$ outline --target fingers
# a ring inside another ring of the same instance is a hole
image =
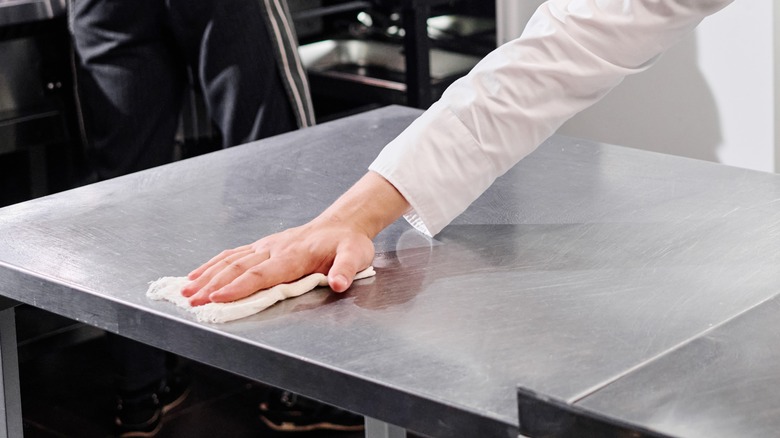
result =
[[[220,289],[213,292],[207,298],[212,302],[230,302],[243,298],[261,290],[283,283],[288,283],[298,279],[307,273],[301,264],[287,258],[279,257],[268,259],[262,263],[251,268]]]
[[[217,263],[226,258],[238,252],[242,252],[250,249],[250,245],[244,245],[230,250],[225,250],[188,274],[188,278],[191,280],[195,280],[201,276],[205,271]]]
[[[329,285],[335,292],[343,292],[350,287],[356,273],[370,265],[374,255],[373,243],[361,228],[354,228],[337,221],[314,221],[303,226],[294,228],[263,238],[252,244],[225,251],[190,273],[189,278],[193,281],[182,289],[182,295],[189,298],[190,305],[196,306],[212,302],[231,302],[248,296],[258,291],[283,283],[288,283],[314,272],[328,272]]]
[[[209,297],[211,293],[222,288],[249,270],[268,259],[268,253],[257,253],[250,251],[246,251],[224,259],[211,267],[197,280],[182,288],[182,295],[189,297],[190,304],[194,306],[205,304],[209,302]]]
[[[234,262],[250,254],[250,250],[237,251],[235,250],[227,250],[212,259],[197,270],[199,270],[206,265],[210,266],[199,273],[197,277],[182,289],[182,295],[189,297],[209,283],[214,276]]]

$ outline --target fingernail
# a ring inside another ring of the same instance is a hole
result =
[[[193,282],[188,282],[181,290],[181,294],[188,297],[194,295],[197,291],[197,290]]]
[[[342,274],[337,274],[334,278],[334,286],[337,286],[337,289],[333,289],[338,291],[339,292],[346,290],[348,283],[348,281],[346,277]]]

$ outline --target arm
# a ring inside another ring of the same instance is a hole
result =
[[[627,76],[647,69],[659,55],[694,29],[701,20],[729,4],[733,0],[550,0],[538,8],[520,37],[503,45],[484,58],[467,76],[453,83],[436,103],[385,148],[370,168],[385,177],[407,198],[413,209],[405,215],[410,223],[426,234],[434,235],[461,213],[501,175],[534,150],[569,118],[598,101]]]
[[[369,265],[373,257],[372,237],[403,214],[420,231],[434,236],[491,185],[494,180],[536,148],[571,116],[598,101],[627,75],[647,69],[656,57],[693,29],[705,17],[728,5],[732,0],[549,0],[534,14],[521,37],[498,48],[479,63],[467,76],[455,82],[434,105],[383,150],[364,178],[312,222],[220,254],[189,275],[194,281],[182,291],[195,304],[239,299],[258,290],[314,272],[328,273],[330,287],[339,293],[348,287],[355,272]]]
[[[369,172],[327,209],[309,223],[261,239],[252,244],[224,251],[188,275],[193,281],[182,290],[183,295],[190,297],[191,305],[199,305],[211,302],[227,302],[242,298],[258,290],[299,279],[305,275],[316,272],[327,274],[330,287],[337,292],[343,292],[351,285],[354,275],[371,264],[374,256],[373,238],[408,210],[409,205],[396,189],[382,177],[373,172]]]

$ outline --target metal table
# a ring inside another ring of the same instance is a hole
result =
[[[776,320],[780,309],[780,297],[774,297],[693,339],[677,348],[573,403],[568,403],[524,390],[520,391],[520,417],[524,432],[534,436],[584,437],[633,436],[662,437],[677,436],[711,438],[776,436],[780,425],[780,353],[777,348],[780,330]]]
[[[556,136],[504,176],[436,239],[426,239],[400,220],[376,237],[376,278],[359,281],[343,296],[320,290],[281,303],[253,317],[222,325],[203,324],[168,303],[149,301],[144,295],[148,282],[164,275],[182,275],[216,252],[304,222],[315,216],[360,176],[383,145],[421,113],[415,109],[391,107],[0,209],[0,294],[215,366],[370,416],[370,433],[402,434],[404,428],[431,436],[517,436],[519,429],[516,395],[517,384],[560,400],[575,401],[690,341],[713,327],[777,295],[778,271],[780,177],[774,175]],[[20,429],[13,343],[13,310],[0,313],[6,422],[12,434]]]

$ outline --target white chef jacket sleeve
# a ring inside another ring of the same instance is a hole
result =
[[[501,175],[532,151],[573,115],[595,103],[628,75],[644,70],[664,51],[688,33],[704,18],[729,4],[733,0],[549,0],[536,11],[520,37],[501,46],[484,58],[468,75],[452,84],[438,101],[385,148],[369,168],[389,181],[410,202],[411,210],[404,216],[416,229],[433,236],[461,213]]]

